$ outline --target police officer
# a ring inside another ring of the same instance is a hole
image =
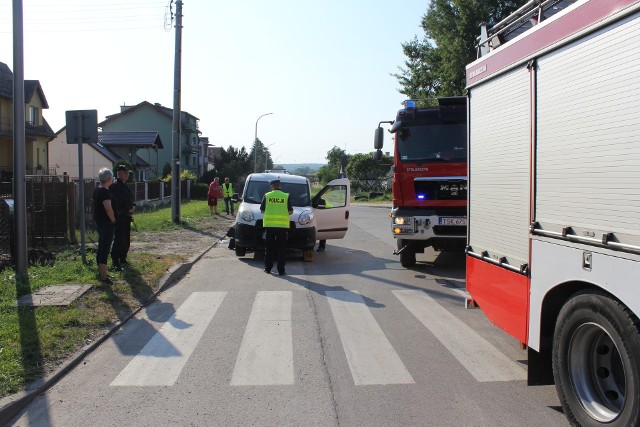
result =
[[[281,183],[279,179],[272,179],[270,183],[272,191],[265,194],[261,203],[260,210],[264,214],[263,221],[263,225],[266,231],[265,273],[270,273],[273,266],[274,256],[274,251],[277,258],[277,269],[280,276],[285,275],[285,250],[288,237],[288,230],[290,226],[290,216],[293,212],[293,208],[288,193],[281,191]]]
[[[121,269],[123,265],[127,263],[127,257],[130,246],[130,242],[131,222],[133,221],[134,199],[130,189],[126,183],[129,176],[129,171],[127,165],[123,164],[119,164],[116,168],[117,178],[109,188],[114,206],[114,211],[116,214],[116,223],[114,239],[111,254],[112,261],[114,269]]]
[[[232,198],[233,194],[233,186],[228,177],[226,177],[222,185],[224,202],[225,202],[225,209],[227,216],[231,211],[231,215],[234,215],[234,206]]]

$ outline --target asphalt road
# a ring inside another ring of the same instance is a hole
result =
[[[464,254],[419,254],[415,269],[403,269],[393,251],[395,243],[390,233],[386,208],[353,207],[348,235],[342,240],[328,242],[326,252],[317,254],[314,263],[303,263],[300,253],[291,252],[287,264],[287,276],[267,275],[262,270],[262,259],[251,256],[239,258],[223,244],[211,250],[192,268],[191,272],[96,350],[62,380],[31,403],[12,425],[56,426],[273,425],[366,426],[403,425],[445,426],[568,426],[553,387],[526,387],[526,352],[519,349],[516,341],[489,323],[480,310],[464,308]]]

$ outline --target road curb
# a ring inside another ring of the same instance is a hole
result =
[[[176,283],[189,272],[193,265],[197,262],[210,250],[218,244],[218,240],[211,245],[185,262],[171,267],[160,280],[160,285],[157,291],[146,301],[139,307],[122,320],[113,326],[102,336],[95,341],[81,349],[79,352],[66,362],[55,372],[48,376],[27,385],[27,390],[4,398],[0,399],[0,426],[6,425],[17,415],[31,402],[37,397],[60,380],[86,357],[96,349],[115,332],[144,308],[156,300],[158,295],[171,286]]]

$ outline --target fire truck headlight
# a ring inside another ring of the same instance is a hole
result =
[[[393,220],[394,224],[403,225],[409,222],[407,220],[405,217],[395,217]]]
[[[306,210],[301,213],[298,219],[298,223],[301,225],[306,225],[312,222],[314,217],[312,211]]]

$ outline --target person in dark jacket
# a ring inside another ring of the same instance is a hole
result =
[[[260,205],[260,210],[263,214],[263,225],[266,233],[265,264],[264,272],[270,274],[272,269],[275,257],[277,261],[277,267],[279,275],[282,276],[286,274],[285,267],[285,252],[290,224],[290,216],[293,212],[293,208],[291,200],[288,193],[281,191],[281,183],[279,179],[274,179],[270,181],[272,191],[265,194]]]
[[[127,256],[129,251],[130,245],[131,222],[133,221],[134,199],[130,189],[126,183],[129,176],[129,171],[127,165],[121,164],[116,167],[117,179],[109,188],[115,208],[116,216],[116,225],[113,246],[111,253],[113,268],[120,270],[123,265],[127,263]]]
[[[100,281],[104,284],[111,285],[112,281],[107,275],[107,262],[114,235],[114,231],[116,220],[115,214],[112,205],[111,195],[109,189],[113,181],[113,174],[111,170],[107,168],[103,168],[98,173],[98,177],[100,181],[100,186],[95,189],[93,194],[94,214],[94,218],[96,229],[98,233],[98,240],[97,261]]]

